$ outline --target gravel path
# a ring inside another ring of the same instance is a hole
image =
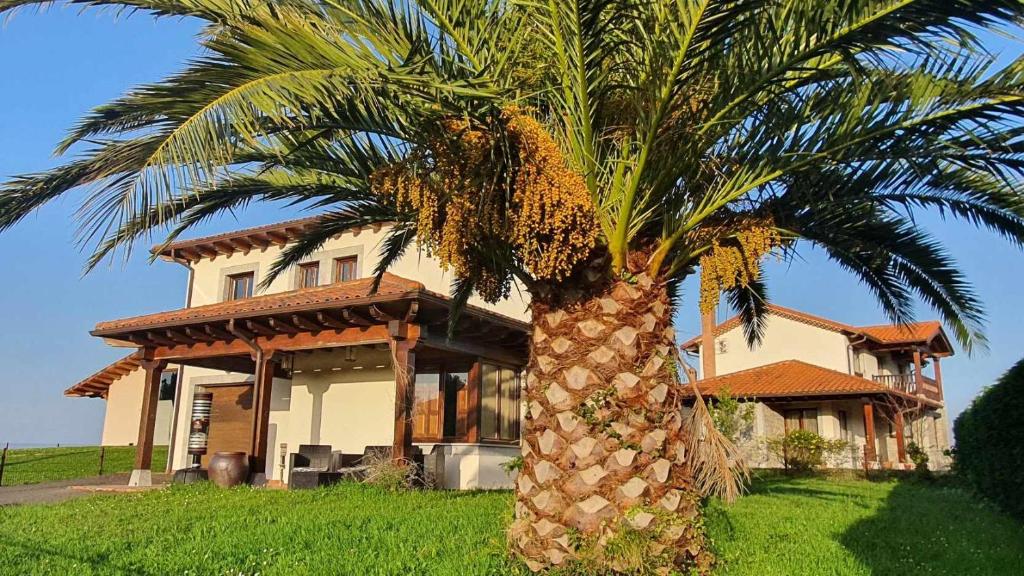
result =
[[[27,504],[56,503],[74,498],[86,496],[101,492],[108,492],[103,487],[110,487],[127,486],[129,474],[123,473],[93,477],[33,484],[0,487],[0,506]],[[155,485],[167,484],[170,476],[154,474],[153,480]]]

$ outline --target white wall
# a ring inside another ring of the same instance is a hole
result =
[[[721,375],[787,360],[797,360],[849,374],[848,341],[846,335],[775,315],[769,315],[766,321],[764,336],[760,345],[752,349],[747,344],[741,326],[730,330],[716,338],[716,374]],[[725,352],[720,351],[724,344]]]
[[[101,442],[105,446],[124,446],[137,444],[145,379],[145,370],[137,369],[112,383],[108,391]],[[168,400],[158,402],[154,439],[154,445],[165,445],[169,443],[173,402]],[[162,463],[158,463],[158,467],[162,468]]]
[[[212,260],[208,258],[194,264],[195,275],[193,288],[192,307],[219,302],[224,299],[227,275],[254,271],[257,285],[262,281],[273,263],[281,253],[281,247],[273,245],[261,251],[255,248],[248,255],[238,252],[227,256],[221,255]],[[330,240],[307,261],[319,261],[320,285],[330,284],[333,271],[333,259],[344,256],[357,256],[359,277],[369,277],[378,263],[380,243],[386,237],[386,227],[376,231],[366,228],[359,231],[348,231]],[[413,247],[388,271],[404,278],[421,282],[429,290],[448,295],[453,275],[443,272],[438,261],[419,252]],[[513,288],[510,298],[494,305],[485,303],[476,295],[469,302],[523,321],[529,321],[528,298],[525,291]],[[266,291],[256,291],[256,295],[282,292],[297,288],[297,271],[293,270],[279,276]]]

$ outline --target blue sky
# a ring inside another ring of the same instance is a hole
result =
[[[85,255],[75,247],[73,218],[78,199],[70,196],[33,215],[0,237],[0,320],[0,443],[96,443],[100,436],[103,408],[102,400],[63,398],[62,390],[123,354],[87,334],[97,321],[181,307],[185,296],[186,273],[181,266],[160,262],[150,265],[141,250],[125,265],[108,266],[82,277]],[[185,59],[195,54],[196,24],[182,19],[155,20],[145,16],[115,18],[112,14],[59,8],[40,13],[22,12],[0,30],[0,179],[53,166],[52,150],[67,128],[92,107],[112,99],[138,83],[156,80],[180,68]],[[1024,256],[990,234],[928,216],[919,222],[943,237],[972,280],[987,307],[990,350],[969,358],[962,353],[942,363],[946,394],[951,413],[958,413],[976,393],[1023,355],[1020,287],[1024,281]],[[766,270],[773,302],[854,324],[880,323],[884,318],[868,292],[855,279],[828,263],[819,252],[804,248],[800,262],[768,264]],[[208,224],[201,232],[215,232],[295,217],[296,213],[274,206],[262,206]],[[684,285],[684,306],[676,322],[681,337],[688,337],[699,331],[695,280]],[[1019,52],[1001,40],[992,49]],[[921,309],[918,318],[933,318],[932,311]]]

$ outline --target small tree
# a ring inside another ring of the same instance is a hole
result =
[[[724,387],[715,394],[714,402],[709,403],[709,409],[716,428],[727,438],[734,442],[738,440],[739,435],[751,426],[755,416],[753,403],[744,402],[734,397],[728,387]]]
[[[908,456],[915,465],[915,472],[919,478],[925,479],[931,477],[931,472],[928,465],[930,459],[926,451],[919,445],[915,442],[910,442],[906,447],[906,452]]]
[[[787,468],[800,472],[807,472],[824,466],[848,448],[848,442],[841,440],[827,440],[816,433],[804,430],[793,430],[782,436],[767,440],[769,451],[783,460]]]

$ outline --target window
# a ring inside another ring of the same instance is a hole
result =
[[[488,364],[482,364],[481,387],[481,439],[515,441],[519,436],[519,374],[512,369]]]
[[[177,370],[169,370],[163,372],[161,375],[158,400],[162,401],[169,400],[175,400],[177,379]]]
[[[864,372],[863,364],[863,356],[861,352],[855,351],[851,351],[852,357],[852,363],[853,373],[858,376],[863,376]]]
[[[414,392],[413,409],[413,438],[419,441],[447,438],[465,438],[468,429],[469,379],[469,370],[453,367],[439,366],[417,372]]]
[[[351,255],[350,257],[336,258],[334,262],[333,282],[343,282],[357,279],[357,257]]]
[[[837,418],[839,422],[840,435],[840,439],[846,440],[850,440],[850,433],[848,423],[848,413],[844,410],[837,410]]]
[[[798,409],[796,410],[787,410],[785,413],[785,429],[787,433],[796,430],[803,430],[818,433],[817,418],[817,409]]]
[[[440,405],[441,401],[440,394],[440,375],[439,371],[416,372],[412,415],[413,421],[413,439],[436,439],[440,437]]]
[[[319,285],[319,262],[303,263],[299,265],[299,269],[298,288],[311,288]]]
[[[228,276],[227,296],[226,300],[234,300],[248,298],[252,296],[253,292],[254,276],[254,272],[239,274]]]
[[[444,399],[443,431],[445,437],[461,437],[467,434],[468,390],[469,372],[451,372],[445,374],[443,387]]]

